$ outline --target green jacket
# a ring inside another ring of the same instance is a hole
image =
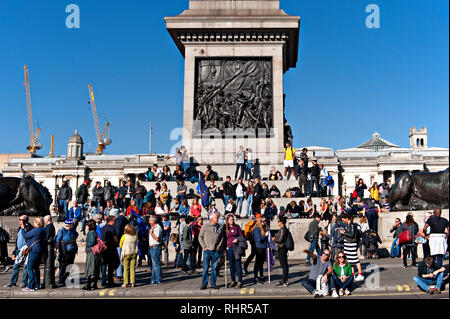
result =
[[[348,262],[348,264],[344,266],[344,274],[346,277],[350,277],[352,274],[352,269],[350,264]],[[334,264],[333,269],[334,273],[339,277],[341,277],[341,267],[338,265]]]

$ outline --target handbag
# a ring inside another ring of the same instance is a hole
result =
[[[97,244],[91,247],[92,252],[94,255],[98,255],[105,251],[107,248],[103,241],[99,238],[97,238]]]
[[[26,248],[23,252],[23,255],[24,257],[28,256],[29,253],[31,248],[40,240],[36,240],[31,246]]]
[[[399,239],[398,241],[400,245],[412,243],[412,237],[411,233],[403,223],[403,226],[405,226],[405,230],[399,234]]]
[[[421,236],[418,233],[415,237],[414,243],[415,242],[417,244],[423,244],[425,240],[425,238]]]

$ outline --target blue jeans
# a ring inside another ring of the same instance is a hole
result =
[[[316,250],[319,257],[320,258],[321,253],[320,246],[318,244],[318,240],[316,237],[311,243],[309,250],[310,251],[314,253],[314,250]],[[308,254],[307,258],[307,262],[311,261],[310,260],[310,256]]]
[[[136,203],[136,206],[138,206],[140,212],[142,210],[143,202],[143,198],[137,198],[135,199]]]
[[[22,267],[18,264],[14,264],[13,268],[12,273],[11,279],[9,284],[12,285],[16,285],[19,275],[20,267]],[[24,268],[22,272],[22,284],[23,286],[27,286],[28,280],[28,272],[26,268]]]
[[[308,277],[308,278],[303,279],[301,282],[303,286],[307,289],[309,293],[313,294],[316,289],[316,280],[313,280]]]
[[[236,200],[236,204],[238,207],[238,215],[241,216],[241,214],[243,203],[243,199],[245,198],[241,197],[237,197]]]
[[[437,267],[442,267],[442,263],[444,258],[444,255],[436,255],[432,256],[434,259]]]
[[[103,264],[102,262],[101,267],[101,279],[100,281],[102,285],[106,285],[107,283],[107,271],[106,264]]]
[[[119,255],[120,264],[118,268],[116,270],[116,277],[121,278],[123,277],[123,270],[122,259],[120,258],[121,256],[121,248],[119,247],[117,247],[118,257]]]
[[[232,196],[224,195],[224,204],[225,208],[224,206],[225,209],[227,205],[230,198],[231,200]]]
[[[227,258],[229,262],[230,268],[230,273],[232,282],[236,282],[236,270],[237,272],[238,278],[238,282],[242,282],[242,264],[240,259],[238,260],[235,259],[233,247],[229,247],[231,248],[227,248]]]
[[[423,278],[416,276],[413,279],[422,290],[427,291],[430,285],[436,285],[436,289],[437,288],[441,289],[442,285],[443,278],[444,272],[440,272],[437,276],[435,276],[431,279],[427,278]]]
[[[215,286],[217,277],[216,269],[219,257],[219,251],[204,250],[203,257],[203,265],[202,282],[202,286],[207,286],[208,284],[209,279],[208,274],[208,270],[211,263],[211,286]]]
[[[40,278],[40,268],[39,270],[40,260],[43,254],[40,252],[30,252],[28,257],[27,268],[29,281],[28,279],[28,288],[31,289],[37,289],[39,288]]]
[[[64,211],[67,217],[68,211],[68,204],[66,200],[59,200],[59,211],[62,208],[64,208]]]
[[[247,205],[245,218],[248,218],[249,216],[249,212],[251,216],[252,214],[253,216],[252,202],[253,204],[253,194],[249,194],[248,198],[247,199]]]
[[[353,281],[354,277],[352,275],[343,282],[340,279],[336,274],[335,274],[334,273],[330,279],[330,286],[331,290],[336,289],[336,290],[345,289],[350,287]]]
[[[392,258],[399,257],[400,257],[400,247],[398,244],[397,246],[398,238],[395,238],[392,244],[390,254]]]
[[[152,271],[151,282],[154,283],[160,283],[161,281],[161,248],[159,245],[154,247],[150,248],[150,254],[152,262]]]
[[[82,220],[81,231],[85,230],[86,226],[87,218],[85,217],[84,216]]]
[[[244,176],[245,164],[243,163],[236,163],[235,179],[237,179],[238,173],[240,168],[241,173],[240,171],[240,173],[239,178],[243,178]]]

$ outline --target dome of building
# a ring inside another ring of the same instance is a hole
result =
[[[371,139],[360,145],[356,147],[359,148],[371,149],[377,151],[381,149],[388,148],[399,148],[399,146],[392,143],[386,140],[381,138],[379,133],[375,132],[373,135],[372,139]]]
[[[74,135],[71,136],[68,142],[69,143],[84,144],[84,143],[80,135],[79,136],[77,130],[76,129]]]

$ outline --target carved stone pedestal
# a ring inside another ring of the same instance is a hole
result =
[[[283,159],[283,150],[285,141],[292,138],[284,114],[283,74],[291,67],[296,67],[298,51],[299,25],[300,18],[288,15],[279,8],[279,0],[198,0],[189,2],[189,9],[177,16],[165,18],[167,28],[180,51],[185,58],[185,82],[183,128],[183,143],[197,163],[233,163],[239,147],[249,148],[260,163],[280,164]]]

